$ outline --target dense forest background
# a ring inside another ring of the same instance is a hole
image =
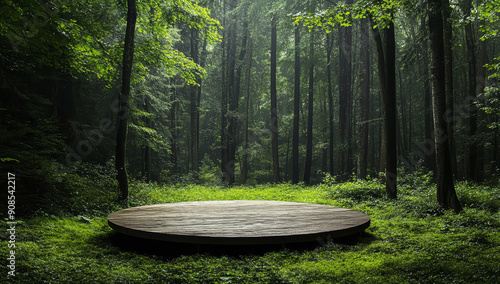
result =
[[[32,197],[63,191],[65,177],[85,173],[114,177],[117,145],[124,144],[126,178],[147,182],[169,183],[256,184],[272,182],[317,183],[325,179],[332,181],[380,178],[383,183],[393,178],[388,174],[436,171],[440,164],[449,166],[452,179],[497,183],[500,177],[498,124],[499,104],[499,2],[482,0],[410,1],[309,1],[230,0],[226,1],[121,1],[107,0],[63,1],[3,1],[0,10],[0,142],[1,170],[17,173],[19,190]],[[130,67],[129,98],[123,103],[127,68],[127,46],[133,49],[133,63]],[[131,6],[135,9],[132,45],[126,43],[126,28],[131,26]],[[448,145],[447,160],[436,156],[444,144]],[[118,139],[117,131],[124,125],[125,140]],[[118,183],[110,179],[109,183],[118,191]],[[436,111],[440,97],[444,107]]]

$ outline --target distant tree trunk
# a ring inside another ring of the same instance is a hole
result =
[[[352,75],[352,60],[351,56],[352,52],[352,27],[341,27],[339,29],[339,69],[340,67],[339,76],[339,122],[341,145],[341,174],[345,177],[350,174],[351,168],[350,160],[351,152],[351,132],[352,93],[351,81]],[[345,4],[352,4],[354,0],[347,0]]]
[[[480,100],[484,99],[480,94],[484,93],[485,86],[487,77],[485,65],[488,63],[487,52],[487,41],[479,41],[477,51],[477,63],[478,68],[477,73],[477,84],[476,97],[483,103],[485,102]],[[484,180],[484,170],[485,148],[486,141],[477,141],[481,144],[477,148],[477,154],[476,177],[476,181],[481,182]],[[485,113],[483,110],[479,109],[477,114],[480,122],[478,126],[479,133],[485,133],[492,130],[486,127],[483,122],[488,120]],[[495,142],[490,140],[493,144]]]
[[[376,45],[378,60],[378,70],[382,96],[384,118],[383,129],[383,135],[381,147],[386,149],[380,154],[384,156],[385,162],[385,177],[386,191],[389,198],[393,199],[397,198],[397,125],[396,121],[397,117],[396,99],[395,56],[395,44],[394,25],[392,21],[384,32],[384,36],[385,46],[378,28],[374,30],[374,38]]]
[[[273,170],[273,181],[276,183],[280,182],[279,162],[278,143],[278,134],[277,101],[276,95],[277,97],[276,81],[277,71],[276,67],[277,59],[276,51],[277,45],[277,18],[275,14],[273,14],[271,24],[271,140],[272,148]]]
[[[143,175],[145,179],[145,182],[148,183],[151,181],[151,151],[152,151],[150,146],[149,145],[145,145],[144,150],[144,170]],[[149,102],[148,97],[145,97],[144,104],[144,111],[148,113],[149,113]],[[145,124],[147,128],[151,128],[151,125],[149,117],[145,117]],[[150,139],[149,135],[147,135],[147,143],[149,143],[149,139]]]
[[[221,147],[221,167],[222,179],[225,183],[229,181],[229,177],[227,172],[228,160],[228,155],[227,151],[228,146],[227,127],[228,96],[227,79],[227,70],[226,66],[227,62],[227,51],[226,44],[228,33],[224,28],[223,35],[221,45],[222,50],[221,67],[222,76],[221,77],[222,81],[221,83],[222,87],[221,102],[221,130],[220,134],[221,140],[220,139]],[[223,26],[226,27],[226,0],[223,3]]]
[[[171,89],[171,100],[172,108],[170,113],[171,127],[171,148],[170,148],[172,155],[172,171],[173,175],[178,173],[178,169],[177,146],[177,112],[178,104],[176,94],[176,89],[175,87]]]
[[[383,122],[379,125],[380,131],[380,138],[379,161],[379,175],[383,175],[383,183],[385,183],[386,162],[387,156],[386,158],[387,146],[387,138],[385,121],[384,119],[386,115],[385,112],[385,107],[383,103],[382,97],[383,95],[383,91],[381,91],[380,96],[380,114],[382,121]],[[380,78],[386,76],[380,74],[380,68],[382,68],[378,62],[378,66],[377,68],[379,71],[378,73],[379,77],[379,81],[383,79]],[[384,62],[383,65],[385,64]]]
[[[292,161],[292,183],[296,185],[299,181],[299,142],[300,108],[300,25],[295,26],[295,49],[294,70],[295,74],[294,91],[294,105],[293,126]]]
[[[453,118],[454,114],[453,111],[454,107],[453,67],[453,31],[451,13],[450,0],[442,0],[443,10],[443,28],[445,56],[445,66],[446,102],[447,114],[446,114],[449,118]],[[453,119],[447,119],[447,123],[448,133],[450,138],[448,141],[450,144],[450,152],[452,160],[452,169],[454,176],[457,174],[457,166],[455,144],[453,136],[454,136],[454,126]]]
[[[470,108],[470,117],[469,119],[470,123],[469,136],[472,141],[469,145],[468,160],[468,172],[467,176],[469,180],[474,181],[476,180],[477,152],[476,134],[477,130],[477,109],[474,103],[476,99],[476,49],[472,23],[468,21],[465,25],[465,30],[467,50],[467,58],[469,70],[468,73],[468,97]],[[472,5],[472,0],[466,0],[463,9],[466,19],[470,16]]]
[[[245,82],[244,106],[243,135],[243,145],[242,164],[241,169],[242,167],[242,184],[245,184],[247,182],[248,174],[248,123],[249,108],[250,94],[250,87],[251,71],[252,61],[253,45],[252,38],[249,38],[248,43],[248,47],[246,63]]]
[[[434,129],[436,152],[437,200],[440,205],[447,209],[453,209],[457,212],[463,210],[455,192],[453,174],[451,164],[451,157],[447,123],[445,117],[446,107],[445,60],[444,52],[443,23],[441,9],[441,0],[428,0],[429,10],[429,27],[431,43],[432,65],[431,63],[432,85],[433,108],[434,114]]]
[[[383,96],[386,114],[385,120],[387,145],[386,154],[386,190],[390,198],[397,198],[397,117],[396,90],[396,74],[395,70],[396,52],[395,33],[394,24],[391,20],[389,27],[385,32],[385,40],[386,50],[385,54],[387,75],[386,79],[387,87],[387,93]]]
[[[199,155],[198,134],[199,136],[198,127],[199,108],[198,103],[198,86],[190,86],[190,132],[191,136],[190,141],[190,150],[191,170],[196,173],[199,171]],[[198,31],[194,27],[191,31],[191,42],[190,51],[192,59],[195,63],[199,63],[199,59],[198,55],[199,51],[198,44]],[[200,83],[199,79],[197,83]]]
[[[433,130],[432,97],[430,83],[429,67],[428,49],[428,45],[427,40],[423,40],[423,59],[421,65],[421,73],[424,74],[424,118],[425,146],[424,150],[425,154],[424,161],[425,166],[430,170],[435,170],[436,161],[434,140],[433,139]],[[421,22],[422,30],[427,30],[427,24],[425,18]]]
[[[228,122],[227,133],[227,157],[226,172],[228,179],[228,184],[231,185],[235,183],[236,143],[236,130],[238,103],[238,97],[239,93],[237,89],[238,85],[236,75],[236,51],[237,23],[236,16],[234,13],[230,13],[230,21],[228,29],[228,60],[228,84],[229,88],[228,97],[228,113],[227,118]],[[237,0],[232,0],[230,3],[230,10],[233,11],[237,6]]]
[[[203,81],[202,77],[198,79],[199,85],[197,88],[198,92],[197,99],[198,99],[197,106],[198,106],[197,117],[196,122],[197,120],[197,136],[198,154],[199,152],[200,144],[199,139],[200,141],[200,113],[199,108],[201,104],[201,102]],[[200,63],[201,68],[205,68],[208,50],[207,52],[207,41],[206,37],[203,41],[201,54]],[[199,160],[199,155],[198,158]]]
[[[406,96],[404,96],[403,85],[401,70],[398,70],[399,83],[399,98],[400,110],[397,114],[398,118],[397,122],[398,132],[397,131],[398,139],[398,152],[401,157],[406,157],[407,141],[408,132],[407,123],[409,117],[411,113],[406,109]],[[399,114],[401,114],[401,119],[399,119]]]
[[[307,185],[310,183],[312,163],[313,124],[314,97],[314,33],[310,31],[310,44],[309,55],[310,53],[309,62],[309,82],[308,95],[309,99],[308,104],[308,126],[307,131],[306,154],[305,162],[304,181]]]
[[[289,179],[289,166],[290,142],[290,130],[288,130],[287,133],[287,143],[286,152],[285,169],[285,175],[284,180],[287,182]]]
[[[359,135],[360,141],[358,153],[358,178],[362,179],[366,178],[367,174],[368,141],[369,100],[370,90],[370,60],[369,37],[369,21],[366,19],[361,21],[360,31],[361,35],[360,49],[361,63],[362,64],[360,77],[361,91],[360,108],[359,131]]]
[[[334,176],[334,116],[333,93],[333,89],[331,77],[332,62],[331,57],[333,46],[333,37],[331,32],[326,35],[327,39],[327,68],[326,66],[327,74],[328,89],[329,121],[328,123],[329,127],[329,150],[328,154],[329,154],[328,158],[329,162],[329,171],[330,175]]]
[[[121,199],[126,200],[129,192],[128,187],[128,180],[126,168],[126,148],[128,128],[129,105],[130,101],[130,85],[132,72],[134,49],[134,42],[135,28],[137,15],[136,4],[135,0],[128,0],[127,22],[123,55],[122,72],[122,84],[121,91],[119,95],[119,105],[118,120],[116,140],[116,148],[115,167],[117,171],[117,178],[121,194]]]

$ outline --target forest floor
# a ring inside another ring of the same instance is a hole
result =
[[[364,235],[354,240],[322,240],[306,248],[275,248],[271,251],[247,251],[240,254],[213,251],[200,253],[167,246],[163,249],[129,248],[123,245],[123,238],[107,225],[106,215],[124,206],[109,201],[110,197],[106,192],[78,189],[84,181],[77,182],[65,203],[59,205],[66,213],[49,212],[40,210],[31,216],[18,220],[15,229],[15,275],[7,278],[7,283],[500,283],[500,191],[499,187],[464,183],[457,184],[457,193],[465,208],[461,214],[441,210],[435,201],[435,188],[427,176],[409,176],[400,183],[398,201],[387,200],[381,185],[375,181],[354,181],[346,183],[328,183],[310,187],[290,184],[230,188],[217,186],[186,185],[164,186],[134,182],[132,187],[129,206],[182,201],[247,199],[252,200],[277,200],[327,204],[362,211],[372,218],[371,225]],[[1,280],[7,276],[5,261],[12,248],[8,248],[9,227],[5,219],[2,223],[0,250],[2,257],[3,274]]]

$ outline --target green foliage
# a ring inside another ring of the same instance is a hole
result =
[[[55,192],[47,197],[51,204],[51,208],[43,208],[42,211],[47,211],[53,213],[90,216],[96,216],[105,214],[110,212],[117,207],[116,202],[118,199],[116,176],[116,172],[114,168],[114,161],[110,160],[104,165],[93,163],[80,163],[73,167],[69,168],[62,166],[59,167],[57,176],[55,177],[54,188]]]
[[[499,30],[498,25],[500,18],[499,14],[500,12],[500,1],[496,0],[490,1],[485,1],[479,4],[477,8],[473,10],[471,15],[470,20],[475,20],[479,19],[481,22],[479,31],[484,35],[481,36],[481,40],[487,40],[485,39],[495,38],[499,36]]]
[[[341,3],[329,9],[313,13],[300,13],[293,15],[295,25],[302,21],[310,30],[314,27],[321,27],[329,32],[337,25],[344,26],[351,26],[353,21],[354,20],[369,17],[377,24],[373,28],[379,27],[384,28],[389,27],[389,23],[394,21],[393,13],[403,7],[406,1],[401,1],[385,0],[381,1],[363,0],[350,5]]]
[[[484,66],[492,73],[488,78],[488,85],[484,88],[484,93],[479,95],[479,99],[476,103],[485,113],[490,114],[496,116],[500,116],[500,57],[496,57],[494,60],[494,63]],[[491,128],[497,128],[499,123],[495,121],[489,124]]]

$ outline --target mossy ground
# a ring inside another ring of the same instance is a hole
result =
[[[117,236],[107,224],[106,214],[124,207],[109,200],[115,195],[91,190],[71,194],[70,207],[65,213],[41,211],[22,220],[16,225],[16,276],[7,278],[8,283],[500,283],[500,190],[495,187],[458,183],[457,192],[465,207],[461,214],[444,211],[435,203],[435,188],[423,178],[410,177],[400,184],[398,201],[392,201],[385,198],[383,187],[375,181],[355,181],[347,183],[329,183],[310,187],[285,184],[250,187],[209,187],[197,185],[162,186],[137,182],[133,184],[129,203],[133,206],[158,203],[201,200],[255,199],[291,201],[327,204],[359,210],[371,216],[372,222],[365,234],[354,242],[319,241],[316,247],[305,250],[282,249],[258,254],[230,255],[207,253],[179,253],[175,255],[124,248],[116,243]],[[6,263],[7,247],[7,223],[3,222],[0,234],[2,263]],[[3,264],[3,278],[8,275]],[[90,219],[89,224],[82,217]]]

